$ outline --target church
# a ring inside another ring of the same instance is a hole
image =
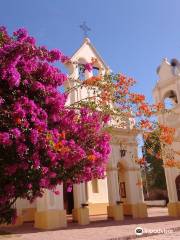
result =
[[[106,177],[103,179],[94,179],[87,183],[74,184],[71,192],[67,192],[65,184],[57,186],[57,190],[61,191],[59,196],[47,189],[42,198],[38,198],[35,202],[31,204],[26,200],[18,199],[16,205],[18,217],[16,226],[21,225],[26,222],[34,222],[34,227],[41,229],[54,229],[68,227],[68,218],[80,225],[88,225],[94,216],[106,216],[117,221],[123,221],[125,216],[130,216],[133,218],[143,218],[148,216],[147,211],[147,207],[144,200],[140,167],[136,162],[138,150],[137,138],[138,132],[133,127],[133,122],[130,118],[125,127],[121,128],[114,126],[110,129],[111,139],[111,152],[106,171]],[[158,116],[159,123],[175,128],[175,137],[172,145],[168,151],[172,153],[177,163],[180,163],[180,153],[179,149],[180,141],[180,122],[179,118],[180,110],[179,104],[180,100],[180,64],[175,58],[170,62],[165,58],[157,70],[159,78],[153,91],[153,95],[156,103],[165,103],[166,99],[170,100],[172,104],[172,114],[163,113]],[[70,62],[66,65],[69,75],[68,80],[65,85],[65,89],[75,89],[68,95],[67,106],[92,95],[91,91],[84,86],[80,88],[76,88],[77,81],[82,81],[94,76],[108,72],[109,68],[99,54],[88,38],[84,38],[82,45],[73,55]],[[168,194],[169,199],[168,208],[169,216],[180,217],[180,164],[171,167],[164,165]],[[86,71],[82,77],[78,66],[91,62],[92,59],[98,59],[94,63],[92,72]],[[167,156],[164,156],[164,162]]]
[[[117,127],[114,124],[110,131],[111,137],[111,152],[106,171],[106,177],[103,179],[94,179],[87,183],[74,184],[71,192],[67,192],[66,186],[60,185],[56,189],[60,191],[60,195],[56,195],[49,190],[46,190],[42,198],[38,198],[35,202],[31,204],[26,200],[18,199],[16,205],[18,216],[16,226],[21,225],[26,222],[34,222],[34,227],[41,229],[54,229],[67,227],[68,223],[67,218],[81,225],[88,225],[94,216],[106,216],[117,221],[123,221],[126,215],[135,218],[143,218],[148,216],[147,211],[147,207],[144,200],[140,167],[136,162],[138,151],[137,137],[138,133],[133,127],[134,122],[130,119],[123,128]],[[175,59],[170,62],[165,58],[157,70],[159,78],[153,91],[153,95],[156,103],[165,103],[168,98],[172,104],[171,114],[165,113],[158,115],[158,119],[159,123],[175,128],[175,135],[173,143],[163,157],[164,163],[167,157],[170,153],[176,161],[176,163],[180,163],[180,117],[179,119],[180,109],[180,63]],[[82,45],[73,55],[70,62],[66,66],[69,73],[68,81],[66,81],[65,88],[75,89],[70,92],[66,105],[70,105],[87,97],[93,93],[87,87],[75,88],[78,82],[100,74],[104,74],[110,70],[88,38],[84,38]],[[176,217],[180,217],[180,164],[175,165],[170,167],[164,164],[166,180],[169,200],[168,207],[169,216]],[[79,66],[91,62],[92,59],[97,59],[94,64],[91,72],[85,71],[84,76],[80,76]]]
[[[16,226],[21,225],[26,222],[33,222],[35,228],[44,229],[54,229],[67,227],[69,220],[76,222],[80,225],[88,225],[94,217],[104,216],[112,219],[115,221],[123,221],[126,215],[135,218],[144,218],[148,216],[147,211],[147,207],[144,200],[140,167],[136,162],[138,151],[137,137],[138,133],[133,127],[134,122],[130,118],[125,127],[121,128],[114,126],[110,129],[111,139],[111,152],[106,170],[106,177],[103,179],[94,179],[87,183],[74,184],[71,192],[67,192],[65,184],[58,185],[56,189],[60,191],[60,195],[56,195],[49,190],[46,190],[42,198],[38,198],[35,202],[31,204],[26,200],[18,199],[16,203],[17,212],[18,216]],[[180,118],[179,120],[180,109],[179,105],[180,99],[180,64],[175,58],[170,62],[165,58],[157,70],[159,78],[153,91],[153,95],[156,103],[165,103],[166,99],[170,100],[172,104],[172,114],[165,113],[158,115],[158,119],[159,123],[175,128],[175,137],[172,145],[168,151],[173,152],[173,156],[177,163],[180,163],[180,153],[179,149],[180,143]],[[65,89],[75,89],[68,94],[67,105],[70,105],[87,97],[92,94],[86,86],[80,88],[76,88],[77,81],[82,81],[94,76],[107,73],[109,68],[99,54],[88,38],[84,38],[82,45],[73,55],[70,62],[66,64],[69,76],[68,80],[65,84]],[[169,216],[176,217],[180,217],[180,164],[171,167],[164,165],[169,200],[168,207]],[[92,59],[98,59],[94,63],[92,72],[85,71],[84,76],[80,75],[79,66],[91,62]],[[167,160],[165,155],[163,161]]]
[[[110,132],[111,136],[111,152],[106,171],[106,177],[103,179],[94,179],[87,183],[74,184],[71,192],[65,191],[65,186],[60,185],[56,187],[60,191],[60,195],[56,195],[49,190],[46,190],[43,197],[38,199],[32,204],[25,200],[19,199],[16,204],[16,207],[18,211],[18,220],[16,225],[22,225],[24,222],[33,221],[36,228],[45,229],[54,229],[68,226],[67,225],[67,217],[71,216],[73,221],[77,222],[81,225],[89,224],[92,216],[97,216],[106,215],[116,221],[124,219],[124,216],[132,216],[132,218],[142,218],[147,217],[147,208],[144,201],[140,168],[135,160],[137,157],[137,144],[136,139],[138,132],[134,129],[132,120],[129,121],[124,128],[112,127]],[[75,88],[75,85],[81,76],[77,65],[79,65],[91,62],[91,59],[97,59],[91,72],[85,71],[84,79],[91,78],[94,74],[105,74],[109,69],[109,68],[99,54],[88,38],[84,38],[83,42],[79,49],[74,53],[69,64],[65,64],[69,73],[69,77],[64,88],[72,88],[75,90],[70,92],[67,102],[67,105],[78,101],[88,96],[91,94],[86,87],[80,88]]]

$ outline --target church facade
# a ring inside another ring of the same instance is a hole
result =
[[[61,185],[56,187],[60,191],[60,195],[56,195],[49,190],[46,190],[44,196],[38,199],[32,204],[29,203],[25,200],[18,200],[16,204],[18,211],[18,218],[17,225],[29,221],[34,221],[35,227],[43,229],[53,229],[67,226],[67,214],[72,214],[72,219],[82,225],[88,224],[91,220],[91,216],[98,215],[107,214],[107,216],[116,220],[123,220],[126,215],[132,216],[134,218],[142,218],[147,217],[147,208],[144,201],[140,168],[135,160],[137,157],[137,145],[136,138],[138,133],[133,128],[133,121],[129,120],[125,128],[121,128],[113,127],[110,132],[111,136],[111,152],[108,165],[107,164],[106,177],[103,179],[94,179],[87,183],[74,184],[72,192],[70,193],[65,190],[65,186]],[[64,88],[73,88],[80,77],[77,63],[82,64],[89,63],[93,58],[98,60],[93,67],[96,73],[104,74],[109,69],[88,38],[85,38],[80,48],[73,55],[70,63],[66,65],[69,72],[69,78]],[[82,99],[91,94],[85,87],[80,88],[74,88],[75,90],[70,93],[67,103],[69,105]],[[85,71],[85,80],[94,74],[94,71],[91,72]]]

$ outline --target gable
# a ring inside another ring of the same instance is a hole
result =
[[[85,38],[83,43],[79,49],[75,52],[71,58],[72,61],[78,61],[80,59],[85,61],[86,62],[90,63],[92,60],[92,58],[96,58],[97,59],[99,64],[105,69],[108,69],[108,67],[97,51],[91,43],[89,39],[87,38]]]

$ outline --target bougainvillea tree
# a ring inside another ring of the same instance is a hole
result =
[[[67,181],[70,184],[88,180],[98,177],[103,177],[105,168],[110,150],[109,143],[109,136],[101,130],[105,120],[100,112],[92,112],[90,109],[82,108],[78,111],[65,108],[66,94],[58,92],[57,87],[62,85],[67,78],[57,67],[53,66],[53,62],[58,61],[62,62],[67,61],[67,57],[57,50],[48,51],[45,47],[38,47],[35,43],[35,39],[29,36],[26,30],[20,29],[9,36],[5,28],[1,26],[0,31],[0,223],[8,223],[12,222],[16,215],[13,205],[18,198],[24,198],[32,201],[37,197],[42,196],[44,189],[55,189],[55,186],[63,181]]]

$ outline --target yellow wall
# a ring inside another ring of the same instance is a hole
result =
[[[35,214],[36,208],[27,208],[22,210],[23,222],[27,222],[34,221]]]
[[[90,203],[88,207],[89,209],[89,214],[92,215],[96,215],[107,214],[107,209],[108,203]]]

